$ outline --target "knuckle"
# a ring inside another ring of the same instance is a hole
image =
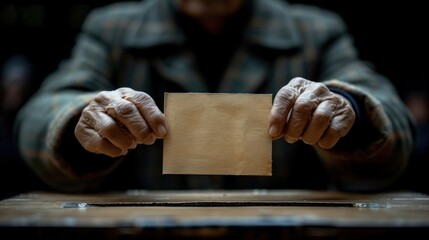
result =
[[[299,138],[304,130],[304,129],[306,125],[306,121],[302,121],[298,120],[299,121],[291,121],[287,124],[285,136],[287,136],[291,138]]]
[[[297,93],[294,89],[287,85],[288,86],[284,86],[279,90],[278,95],[278,97],[279,101],[284,102],[286,102],[290,100],[295,98],[298,94]]]
[[[92,125],[93,119],[93,113],[90,109],[89,107],[85,107],[83,111],[82,110],[81,115],[79,119],[79,122],[84,123],[90,125]]]
[[[314,124],[317,128],[328,126],[331,121],[331,114],[330,114],[326,112],[317,112],[312,118],[312,124]]]
[[[303,83],[308,81],[308,80],[301,77],[295,77],[291,79],[290,82],[290,83],[295,84],[303,84]]]
[[[294,107],[290,118],[289,121],[289,122],[293,122],[300,123],[304,121],[308,121],[310,116],[309,111],[305,109],[299,107],[297,108]]]
[[[98,129],[96,129],[100,135],[104,137],[109,138],[113,137],[115,135],[113,130],[115,127],[116,123],[113,121],[109,122],[107,122],[102,125],[99,126]]]
[[[355,117],[356,119],[356,114],[352,107],[350,105],[346,110],[345,115],[348,119],[349,118],[354,121]]]
[[[305,99],[298,98],[294,105],[293,110],[295,112],[305,115],[307,115],[311,113],[316,109],[318,105],[317,102]]]
[[[116,126],[111,126],[115,124],[111,124],[100,130],[99,134],[105,138],[105,139],[109,139],[112,142],[114,142],[116,147],[123,149],[128,149],[132,147],[135,143],[135,141],[134,137],[130,135],[127,131],[123,129],[119,129],[119,132],[113,129],[118,127]]]
[[[116,90],[122,94],[124,94],[129,93],[134,91],[134,90],[128,87],[121,87]]]
[[[136,99],[135,100],[139,103],[143,105],[151,104],[153,101],[152,97],[148,94],[144,92],[141,92],[135,96]]]
[[[116,144],[114,144],[110,138],[100,136],[99,139],[96,144],[98,153],[102,153],[108,155],[112,157],[117,157],[125,154],[130,147],[133,146],[133,139],[128,138],[124,138],[119,141],[121,143],[120,145]]]
[[[150,134],[151,136],[151,132],[148,126],[146,125],[143,126],[137,129],[137,136],[135,136],[136,140],[140,143],[144,143],[146,139]]]
[[[136,109],[135,105],[128,101],[121,101],[117,104],[116,109],[116,113],[120,116],[125,117],[127,118],[136,114]]]
[[[348,132],[348,128],[343,127],[342,125],[333,123],[330,127],[329,130],[329,136],[332,138],[339,138],[345,136]]]
[[[111,92],[109,91],[103,91],[99,92],[94,98],[94,101],[97,103],[104,103],[108,102],[109,98],[110,98]]]
[[[314,82],[312,88],[313,86],[313,90],[314,94],[318,96],[328,94],[326,93],[330,93],[330,91],[328,87],[324,84],[319,82]]]
[[[151,121],[155,121],[160,122],[162,118],[156,106],[149,106],[143,109],[143,113],[147,120],[153,122]]]
[[[286,120],[286,113],[285,113],[282,111],[278,112],[280,111],[275,111],[271,112],[270,118],[270,122],[274,124],[283,124]]]
[[[103,152],[99,149],[104,139],[100,136],[96,135],[94,135],[89,137],[88,136],[83,138],[85,140],[81,141],[81,145],[88,151],[98,154]]]

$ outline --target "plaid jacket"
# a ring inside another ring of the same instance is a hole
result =
[[[16,124],[16,131],[21,153],[31,168],[50,186],[56,189],[71,191],[81,191],[99,189],[161,189],[208,188],[325,188],[332,182],[351,189],[374,189],[387,186],[399,176],[406,166],[413,144],[413,122],[391,83],[371,69],[369,65],[359,59],[352,39],[342,21],[336,14],[315,7],[294,5],[277,0],[254,0],[254,13],[244,31],[243,43],[234,54],[219,85],[218,92],[245,93],[275,93],[291,79],[298,76],[314,81],[324,82],[329,88],[346,92],[354,98],[361,110],[360,122],[333,149],[323,150],[299,142],[290,144],[283,140],[273,141],[273,177],[213,176],[162,176],[162,139],[150,146],[139,146],[124,157],[115,159],[87,152],[78,144],[73,132],[81,111],[98,92],[126,86],[151,94],[162,111],[164,92],[206,92],[208,88],[196,69],[193,54],[184,47],[185,36],[176,25],[166,0],[146,0],[142,2],[118,3],[95,10],[88,16],[78,37],[70,58],[61,63],[57,71],[48,76],[38,91],[20,112]]]

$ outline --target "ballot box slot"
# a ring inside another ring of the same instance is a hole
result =
[[[156,206],[165,207],[244,207],[258,206],[273,207],[279,206],[286,207],[288,206],[293,207],[370,207],[375,205],[365,204],[359,204],[347,202],[314,202],[292,201],[280,201],[276,202],[270,201],[266,202],[262,201],[254,202],[250,201],[248,202],[242,201],[238,202],[220,201],[191,201],[189,202],[108,202],[98,203],[76,202],[67,202],[63,204],[63,208],[82,208],[105,207],[152,207]]]

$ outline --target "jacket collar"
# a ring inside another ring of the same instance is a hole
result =
[[[289,6],[287,3],[273,0],[252,0],[254,3],[254,13],[245,32],[245,41],[251,44],[266,48],[285,50],[299,46],[299,38],[297,30],[293,23],[294,20],[292,15],[288,14]],[[141,14],[135,17],[133,21],[129,24],[129,30],[126,34],[125,39],[126,46],[133,48],[150,48],[165,45],[180,45],[185,42],[184,34],[180,31],[175,23],[170,0],[145,0],[141,6],[142,8]],[[286,12],[282,10],[286,8]]]
[[[273,50],[268,52],[284,52],[276,50],[287,50],[299,47],[299,42],[297,30],[293,23],[293,16],[281,9],[288,9],[284,2],[273,0],[254,0],[254,13],[245,32],[245,40],[250,45],[255,45],[259,48]],[[144,8],[141,14],[130,24],[130,28],[125,40],[126,46],[130,48],[148,49],[164,45],[182,45],[185,40],[184,34],[180,31],[174,21],[173,13],[170,8],[168,0],[145,0]],[[230,65],[227,69],[225,74],[220,81],[218,92],[255,92],[262,85],[270,71],[270,64],[259,56],[246,50],[246,43],[235,54]],[[166,79],[182,86],[185,91],[192,92],[207,92],[208,88],[205,82],[195,71],[194,61],[191,55],[171,53],[161,58],[155,58],[154,65],[158,72]]]

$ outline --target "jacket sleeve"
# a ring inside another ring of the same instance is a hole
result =
[[[50,75],[42,84],[39,89],[19,112],[15,126],[15,135],[19,145],[20,151],[27,164],[36,172],[45,183],[55,189],[67,191],[83,191],[95,189],[106,174],[113,170],[122,159],[113,159],[103,155],[92,154],[84,150],[77,140],[74,135],[74,129],[82,110],[99,91],[113,89],[112,78],[112,65],[108,41],[104,41],[100,32],[102,20],[97,14],[92,14],[85,23],[82,32],[78,37],[70,58],[62,63],[55,72]]]
[[[323,53],[320,62],[320,79],[331,89],[347,92],[357,104],[359,116],[352,129],[347,136],[341,139],[333,149],[327,150],[316,147],[316,150],[341,188],[349,190],[375,190],[385,188],[394,183],[404,171],[413,148],[415,136],[415,122],[390,81],[373,70],[370,64],[358,59],[358,53],[353,45],[353,41],[341,19],[337,15],[332,15],[327,21],[326,30],[330,32],[328,41],[321,47]]]

